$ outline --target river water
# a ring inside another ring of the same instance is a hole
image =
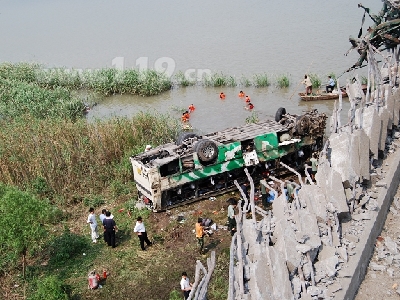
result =
[[[43,63],[48,67],[62,67],[84,69],[91,69],[114,66],[120,68],[165,68],[170,75],[179,71],[188,72],[194,76],[207,72],[219,72],[236,77],[238,82],[242,76],[252,79],[252,75],[266,72],[273,83],[277,75],[288,74],[292,86],[286,89],[280,89],[272,85],[266,88],[243,87],[227,88],[208,88],[201,86],[177,88],[157,96],[144,98],[135,96],[121,95],[109,97],[103,100],[89,112],[88,119],[101,119],[113,116],[130,116],[139,111],[154,110],[171,113],[178,118],[180,114],[173,108],[186,108],[192,103],[197,107],[190,120],[193,127],[204,132],[222,129],[243,124],[251,112],[244,109],[244,102],[237,97],[239,90],[244,90],[250,96],[255,107],[254,111],[261,119],[273,116],[279,107],[286,107],[288,112],[299,113],[303,110],[313,108],[330,113],[333,107],[333,101],[301,102],[296,92],[304,90],[298,83],[307,72],[318,74],[324,82],[330,72],[338,76],[355,63],[358,57],[355,51],[343,56],[350,47],[348,36],[357,36],[361,23],[363,11],[356,6],[360,0],[337,0],[333,1],[309,0],[294,0],[280,1],[274,0],[166,1],[157,0],[149,1],[118,0],[114,1],[89,0],[83,1],[73,0],[65,1],[43,0],[35,1],[3,1],[0,13],[0,38],[3,42],[0,51],[0,62],[9,61],[13,62],[30,61]],[[361,3],[376,13],[380,10],[382,2],[378,0],[366,0]],[[352,72],[339,77],[342,84],[356,73]],[[227,96],[224,102],[217,97],[222,90]],[[364,31],[371,22],[367,18]],[[344,109],[348,108],[348,102],[344,99]],[[362,75],[366,70],[356,71]]]

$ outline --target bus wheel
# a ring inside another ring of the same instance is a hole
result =
[[[278,109],[275,116],[275,121],[278,122],[282,119],[283,115],[287,114],[286,113],[286,109],[282,107],[278,108]]]
[[[206,140],[201,140],[196,144],[195,148],[200,161],[203,162],[208,162],[206,163],[213,162],[218,156],[218,148],[216,144],[213,141],[204,139]]]

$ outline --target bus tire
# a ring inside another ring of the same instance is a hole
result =
[[[196,144],[195,149],[197,153],[199,160],[202,162],[210,163],[216,160],[218,156],[218,147],[213,141],[205,139],[201,140]]]
[[[276,122],[280,122],[284,114],[285,116],[286,112],[286,109],[284,107],[280,107],[280,109],[279,107],[275,115],[275,120]]]

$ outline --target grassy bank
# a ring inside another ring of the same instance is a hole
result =
[[[130,119],[113,119],[102,122],[89,123],[81,119],[74,122],[67,119],[49,118],[44,120],[34,118],[28,115],[24,118],[13,121],[0,121],[0,181],[24,189],[37,186],[38,191],[67,203],[72,203],[80,201],[89,195],[101,195],[106,190],[124,190],[123,185],[132,180],[132,175],[129,156],[143,151],[146,144],[158,145],[173,140],[179,129],[179,124],[175,119],[168,116],[146,113],[141,113]]]

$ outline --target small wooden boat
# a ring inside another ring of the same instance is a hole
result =
[[[304,93],[299,93],[301,100],[305,101],[309,101],[328,100],[334,100],[339,98],[339,93],[334,91],[335,92],[329,93],[325,93],[325,92],[318,94],[313,94],[307,95]],[[346,92],[342,90],[341,89],[342,96],[343,98],[348,96]]]
[[[305,101],[309,101],[328,100],[334,100],[339,98],[339,94],[338,91],[333,91],[332,93],[328,93],[324,92],[320,93],[319,91],[317,94],[306,95],[305,93],[299,93],[301,100]],[[341,91],[342,95],[343,98],[348,97],[345,87],[341,87]],[[367,89],[367,85],[362,83],[361,87],[365,94]]]

